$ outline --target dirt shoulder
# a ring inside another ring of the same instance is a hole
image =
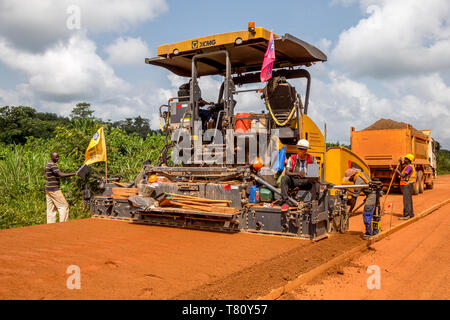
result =
[[[282,299],[358,299],[386,299],[390,300],[403,299],[450,299],[450,244],[448,240],[450,236],[450,205],[446,205],[426,217],[407,227],[374,244],[368,252],[342,264],[336,267],[305,285],[284,295]],[[375,266],[379,268],[380,273],[380,288],[369,290],[367,286],[367,280],[374,272],[367,273],[368,266]]]

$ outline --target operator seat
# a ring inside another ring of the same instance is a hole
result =
[[[266,86],[263,91],[263,95],[266,100],[266,105],[269,102],[272,112],[277,119],[281,122],[285,121],[288,117],[295,103],[297,98],[297,94],[295,88],[288,83],[284,77],[272,77],[268,82]]]
[[[178,92],[179,102],[187,102],[189,101],[190,89],[190,83],[188,82],[189,83],[182,84],[179,88]]]

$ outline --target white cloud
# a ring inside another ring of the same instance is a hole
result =
[[[95,43],[88,39],[81,33],[77,33],[69,39],[67,43],[59,42],[42,53],[30,53],[16,49],[5,41],[0,39],[0,61],[10,67],[27,75],[29,89],[47,100],[68,101],[78,98],[88,99],[108,92],[112,92],[125,87],[126,83],[115,75],[114,70],[103,61],[96,53]]]
[[[31,53],[16,48],[4,40],[0,38],[0,60],[14,72],[19,70],[28,81],[17,86],[16,90],[6,90],[0,89],[0,105],[29,105],[41,111],[51,112],[68,116],[75,104],[81,101],[89,102],[95,111],[95,115],[104,119],[118,120],[139,115],[152,119],[152,128],[158,127],[157,112],[159,105],[166,102],[173,93],[169,90],[146,83],[137,84],[133,86],[116,75],[113,68],[96,53],[96,46],[94,42],[87,38],[84,32],[75,33],[68,41],[61,41],[49,47],[40,53]]]
[[[332,41],[328,39],[324,38],[323,38],[316,43],[316,45],[320,50],[324,52],[328,52],[332,44]]]
[[[450,2],[446,0],[421,1],[415,0],[359,0],[360,8],[365,16],[354,26],[342,32],[328,62],[337,62],[341,70],[345,70],[345,74],[341,74],[337,71],[328,72],[328,79],[322,77],[322,81],[315,80],[311,97],[311,114],[322,121],[328,121],[329,136],[345,142],[349,141],[349,126],[355,126],[359,131],[381,118],[388,118],[409,123],[418,129],[432,129],[434,137],[446,148],[450,148],[450,87],[442,77],[450,72]],[[376,95],[365,83],[371,82],[354,80],[355,77],[372,77],[372,84],[380,87]],[[333,0],[333,3],[349,4],[353,1]]]
[[[0,0],[0,62],[25,76],[26,80],[14,90],[0,89],[0,105],[30,105],[40,110],[68,115],[77,102],[86,101],[92,104],[99,118],[116,120],[139,115],[151,119],[153,129],[158,127],[158,107],[176,94],[179,86],[189,80],[170,74],[171,87],[163,88],[154,84],[141,82],[131,85],[116,75],[112,65],[139,63],[150,54],[146,44],[139,38],[120,37],[104,50],[108,55],[108,64],[97,53],[96,44],[86,36],[92,32],[123,31],[155,17],[168,8],[164,0],[120,1],[93,0],[67,1],[63,0],[20,1]],[[450,70],[449,41],[450,37],[449,2],[436,0],[425,3],[414,0],[407,1],[361,0],[360,5],[366,16],[356,25],[342,33],[328,63],[314,66],[309,114],[321,129],[326,120],[329,140],[333,141],[348,142],[350,125],[362,130],[380,118],[409,122],[418,129],[433,129],[434,135],[446,148],[450,148],[450,87],[443,79],[441,70]],[[243,93],[236,96],[236,112],[259,112],[265,109],[259,93]],[[217,77],[200,77],[203,99],[216,102],[222,80]],[[66,28],[67,4],[79,4],[81,9],[81,31],[71,31]],[[386,79],[376,84],[384,87],[389,96],[376,93],[362,81],[356,81],[351,75],[362,75]],[[329,71],[328,66],[336,60],[350,72]],[[324,37],[316,45],[326,52],[331,49],[333,43]],[[353,4],[353,0],[332,0],[343,5]],[[291,81],[303,95],[301,81]],[[237,89],[263,87],[259,83]]]
[[[7,106],[30,105],[34,99],[33,93],[29,90],[28,85],[24,84],[16,86],[15,90],[4,90],[0,88],[0,107]]]
[[[332,53],[332,60],[338,62],[351,74],[382,78],[446,70],[450,70],[450,2],[446,0],[436,0],[424,2],[420,0],[361,0],[361,7],[369,17],[361,19],[357,25],[346,30],[340,34],[338,42]]]
[[[66,11],[70,5],[77,5],[80,9],[80,15],[81,29],[91,32],[125,31],[141,23],[154,18],[168,9],[167,3],[163,0],[130,0],[126,1],[116,0],[48,0],[30,1],[0,0],[0,34],[18,47],[32,51],[42,50],[56,42],[71,37],[74,31],[67,29],[67,21],[72,15]]]
[[[103,101],[102,104],[111,106],[113,108],[103,108],[102,113],[102,117],[105,119],[109,118],[116,119],[122,119],[126,117],[141,115],[143,117],[152,119],[155,114],[158,114],[160,105],[166,104],[169,98],[173,96],[172,91],[165,88],[161,88],[150,84],[145,84],[129,90],[119,95],[113,96],[108,100]],[[155,128],[158,123],[152,123]]]
[[[103,32],[104,31],[122,31],[146,21],[154,18],[169,9],[165,0],[129,0],[125,1],[121,0],[68,0],[67,2],[71,4],[75,4],[80,6],[83,20],[86,28],[90,30]]]
[[[396,88],[396,91],[400,94],[412,94],[420,97],[425,100],[429,101],[433,101],[438,104],[443,105],[447,105],[450,109],[450,87],[446,85],[444,81],[441,76],[437,72],[432,74],[426,75],[418,77],[407,77],[391,82],[392,86]]]
[[[90,102],[96,111],[96,116],[117,120],[126,117],[154,115],[160,103],[167,101],[167,90],[148,86],[135,88],[115,74],[114,69],[98,55],[96,45],[87,35],[96,32],[125,31],[155,17],[168,9],[166,0],[132,0],[128,1],[110,0],[56,0],[24,1],[0,0],[0,62],[15,72],[20,72],[25,81],[17,86],[15,90],[0,90],[0,105],[30,105],[42,111],[54,112],[63,115],[68,115],[77,102],[84,101]],[[121,38],[123,43],[117,41],[115,45],[123,44],[127,46],[121,57],[122,62],[131,63],[138,57],[141,63],[149,52],[148,48],[140,38]],[[68,30],[67,21],[71,13],[66,9],[73,5],[80,6],[81,30]],[[117,47],[111,47],[110,62],[118,63]]]
[[[115,65],[143,65],[145,58],[151,57],[151,53],[146,44],[141,38],[135,38],[129,37],[125,38],[119,37],[110,45],[105,47],[105,51],[108,55],[108,62]]]
[[[419,130],[432,129],[434,137],[446,148],[450,148],[450,128],[449,124],[450,114],[450,89],[437,74],[393,80],[385,85],[395,86],[399,89],[393,93],[393,97],[389,98],[378,97],[363,83],[356,81],[336,72],[330,71],[327,81],[315,80],[311,90],[311,97],[309,114],[319,127],[323,129],[323,123],[327,122],[328,140],[349,143],[350,133],[350,127],[354,126],[357,130],[362,130],[381,118],[386,118],[409,123]]]

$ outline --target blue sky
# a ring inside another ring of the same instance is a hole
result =
[[[327,123],[329,141],[349,142],[349,128],[363,129],[382,117],[410,123],[418,129],[433,129],[433,135],[445,148],[450,149],[450,4],[447,0],[430,0],[425,7],[420,0],[235,1],[115,0],[52,0],[28,1],[0,0],[0,105],[30,105],[38,110],[67,115],[77,102],[86,101],[92,104],[98,117],[115,120],[139,115],[151,119],[154,128],[158,127],[157,108],[176,92],[177,86],[184,81],[166,71],[143,63],[145,57],[154,56],[158,45],[219,33],[246,29],[247,21],[255,21],[257,26],[262,26],[279,34],[290,33],[322,49],[328,55],[328,62],[308,68],[313,75],[310,115],[320,127]],[[216,77],[201,78],[203,94],[207,99],[216,97],[220,81]],[[257,97],[244,96],[238,98],[238,110],[259,109],[262,103]],[[73,4],[79,8],[80,28],[68,29],[67,22],[74,12],[66,10]]]

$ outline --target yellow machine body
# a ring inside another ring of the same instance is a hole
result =
[[[370,171],[369,167],[366,162],[357,155],[350,150],[344,147],[333,147],[328,149],[326,153],[325,170],[325,180],[336,185],[348,184],[352,184],[351,182],[343,180],[344,176],[346,170],[350,168],[357,169],[365,173],[370,177]],[[333,190],[331,192],[333,195]]]

